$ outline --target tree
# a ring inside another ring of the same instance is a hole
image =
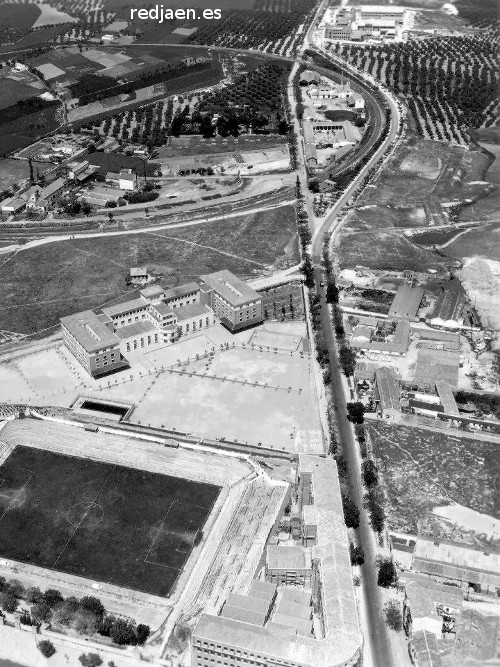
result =
[[[45,601],[50,607],[54,607],[57,604],[63,601],[64,599],[60,591],[53,589],[48,589],[44,592],[43,597]]]
[[[136,632],[137,640],[137,644],[142,645],[143,645],[148,638],[150,634],[150,628],[148,625],[142,624],[138,624],[137,627]]]
[[[38,643],[38,648],[41,653],[45,658],[49,658],[55,654],[56,650],[53,644],[48,640],[43,640]]]
[[[80,663],[81,663],[83,667],[98,667],[102,665],[103,661],[99,654],[93,653],[89,653],[87,654],[81,654],[78,659]]]
[[[398,632],[403,628],[402,614],[399,601],[395,599],[386,602],[384,606],[385,619],[388,627]]]
[[[345,523],[348,528],[357,528],[359,525],[359,509],[349,496],[345,494],[342,494],[342,500]]]
[[[18,599],[23,598],[25,594],[25,589],[23,585],[19,581],[15,580],[10,580],[6,587],[13,596]]]
[[[326,299],[328,303],[338,303],[339,297],[339,291],[336,285],[333,281],[329,281],[327,285],[326,295]]]
[[[363,480],[366,486],[370,488],[378,484],[378,474],[377,469],[373,461],[367,460],[362,463],[362,470]]]
[[[397,574],[396,569],[393,562],[391,558],[388,557],[383,559],[379,562],[379,567],[378,571],[377,582],[379,586],[387,588],[391,586],[396,582],[397,578]]]
[[[32,617],[37,623],[41,623],[49,620],[52,612],[52,608],[47,604],[47,602],[43,599],[34,604],[31,608],[30,612]]]
[[[382,504],[382,494],[378,486],[374,486],[369,489],[367,503],[367,508],[370,514],[370,518],[372,527],[376,532],[382,532],[385,520],[385,513]]]
[[[70,597],[65,600],[57,604],[54,608],[52,618],[53,622],[66,626],[70,626],[72,623],[75,615],[79,608],[79,601],[74,597]]]
[[[364,552],[362,548],[356,546],[350,541],[350,555],[351,565],[356,566],[363,565],[365,559],[364,556]]]
[[[356,355],[355,351],[346,345],[343,345],[340,349],[339,354],[339,358],[344,374],[348,377],[353,375],[356,363]]]
[[[12,613],[16,611],[18,604],[18,600],[9,590],[5,590],[0,593],[0,606],[2,610],[8,613]]]
[[[116,644],[125,645],[134,645],[136,642],[136,636],[135,627],[129,622],[124,619],[117,618],[114,622],[110,631],[110,637]]]
[[[91,612],[96,616],[99,621],[103,618],[105,612],[105,608],[100,599],[94,596],[87,596],[80,599],[80,606],[82,610],[87,610]]]
[[[74,630],[83,635],[93,635],[97,631],[98,621],[96,614],[88,609],[79,609],[74,615],[72,621],[72,626]]]
[[[364,406],[360,401],[347,403],[348,416],[348,420],[355,424],[359,424],[363,423],[364,419]]]
[[[28,603],[33,604],[37,603],[43,599],[43,594],[38,587],[30,587],[26,589],[25,595],[25,599]]]

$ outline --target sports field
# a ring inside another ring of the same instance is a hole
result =
[[[220,490],[218,486],[50,452],[18,445],[0,468],[0,556],[6,558],[164,597],[169,596],[194,546],[201,537],[203,528]]]

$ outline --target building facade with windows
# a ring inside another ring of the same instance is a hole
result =
[[[67,348],[87,371],[92,377],[98,377],[118,370],[126,366],[121,354],[119,339],[106,321],[91,310],[87,310],[76,314],[61,318],[61,323],[64,342]]]
[[[262,323],[264,319],[263,304],[262,296],[246,283],[227,270],[223,270],[218,272],[201,276],[201,302],[210,307],[223,325],[233,333]]]
[[[122,367],[128,354],[149,350],[168,344],[174,343],[182,336],[189,336],[214,325],[216,316],[230,331],[236,331],[261,323],[264,319],[261,295],[227,270],[203,277],[201,283],[192,282],[166,290],[158,285],[149,285],[134,293],[134,298],[124,302],[104,307],[99,314],[92,311],[86,311],[61,319],[66,346],[94,378]],[[101,340],[105,340],[110,349],[104,349]]]

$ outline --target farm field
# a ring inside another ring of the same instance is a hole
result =
[[[1,524],[0,553],[3,557],[165,597],[169,595],[221,490],[216,486],[95,461],[68,456],[18,445],[0,468],[2,486],[0,492]]]
[[[500,36],[493,22],[490,27],[477,34],[441,37],[423,41],[413,40],[400,44],[362,46],[346,44],[334,44],[331,49],[360,69],[386,85],[402,98],[408,106],[417,124],[421,137],[468,144],[470,137],[470,129],[493,125],[496,120]]]
[[[113,102],[114,98],[71,111],[70,117],[88,130],[97,130],[100,135],[110,136],[126,141],[141,142],[152,146],[163,147],[169,140],[203,145],[202,134],[206,145],[236,138],[242,133],[257,134],[264,137],[268,134],[285,136],[288,130],[284,103],[289,66],[252,63],[251,71],[244,74],[236,74],[233,81],[222,88],[208,89],[222,78],[221,63],[213,61],[212,65],[218,73],[213,80],[200,81],[198,86],[180,86],[181,82],[187,80],[188,74],[165,84],[165,94],[170,94],[170,98],[154,102],[148,100],[156,95],[155,88],[137,91],[137,102]],[[233,60],[229,59],[224,62],[224,72],[234,65]],[[89,122],[88,117],[91,112],[99,115]],[[103,105],[109,107],[107,114],[103,114]],[[173,85],[179,86],[176,90],[171,89]],[[173,96],[175,92],[183,94]]]
[[[161,282],[166,287],[191,281],[200,275],[226,268],[243,278],[248,279],[268,272],[271,267],[286,260],[292,264],[298,261],[295,214],[294,207],[286,206],[272,211],[253,214],[183,228],[131,235],[64,241],[26,249],[0,265],[0,328],[28,334],[58,323],[58,317],[89,308],[95,308],[130,291],[126,286],[125,279],[131,266],[145,265],[163,275]]]
[[[434,507],[457,504],[496,518],[500,518],[500,506],[496,485],[500,471],[500,459],[497,453],[498,447],[497,443],[452,436],[444,431],[435,431],[402,425],[390,424],[380,421],[368,420],[366,426],[377,465],[383,477],[383,482],[388,498],[387,512],[391,529],[416,534],[422,522],[427,520]]]
[[[252,49],[285,55],[293,54],[311,19],[315,4],[310,0],[293,0],[289,3],[277,2],[266,2],[266,0],[255,0],[252,10],[246,5],[223,13],[222,21],[206,21],[194,34],[187,38],[186,42],[237,48]]]

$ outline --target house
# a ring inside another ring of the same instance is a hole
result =
[[[130,280],[133,284],[141,284],[148,281],[150,277],[147,267],[131,267],[129,272],[129,276]]]
[[[137,176],[132,169],[126,169],[121,171],[118,175],[119,185],[120,190],[133,191],[137,188]]]
[[[3,214],[11,215],[18,213],[24,209],[27,203],[22,199],[18,197],[11,197],[4,200],[1,205],[1,210]]]

